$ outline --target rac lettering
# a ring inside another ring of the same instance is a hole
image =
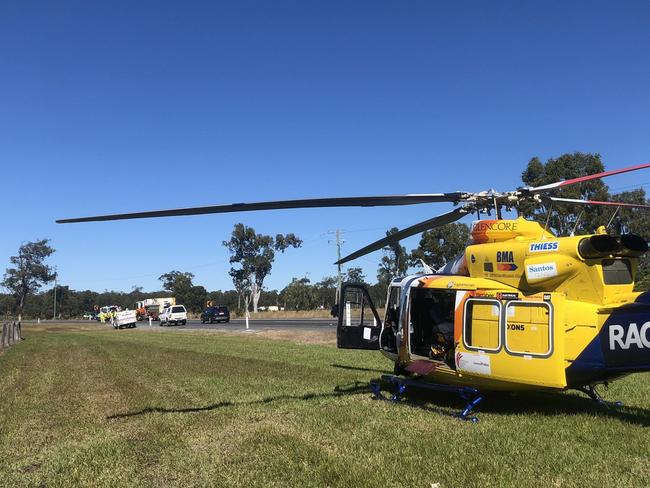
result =
[[[551,241],[549,242],[541,242],[531,243],[529,246],[529,252],[553,252],[559,249],[559,241]]]
[[[640,349],[646,348],[650,348],[650,321],[645,323],[639,328],[638,328],[636,323],[631,323],[627,330],[627,335],[623,326],[619,325],[609,325],[609,346],[610,350],[615,350],[617,346],[621,349],[627,350],[633,345]]]

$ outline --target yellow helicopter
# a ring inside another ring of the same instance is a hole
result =
[[[590,235],[556,237],[539,223],[522,219],[501,220],[501,208],[514,209],[523,203],[564,202],[580,204],[640,208],[650,208],[648,205],[560,198],[548,193],[557,189],[595,179],[650,167],[644,164],[508,192],[454,193],[312,199],[233,204],[65,219],[56,222],[65,223],[292,208],[403,205],[453,201],[455,209],[387,236],[341,259],[336,264],[347,262],[413,235],[452,222],[472,213],[496,212],[497,219],[475,221],[471,228],[472,241],[461,255],[439,270],[395,279],[389,287],[384,318],[380,317],[365,286],[346,282],[342,287],[335,312],[338,317],[337,344],[339,348],[379,350],[394,363],[397,376],[386,375],[383,379],[394,384],[396,401],[409,385],[458,392],[468,403],[459,417],[476,421],[471,412],[482,399],[480,391],[490,390],[577,389],[606,405],[594,387],[631,373],[650,371],[650,294],[633,291],[639,259],[649,248],[644,238],[631,234],[610,236],[602,226]],[[372,384],[375,396],[381,397],[379,382]]]

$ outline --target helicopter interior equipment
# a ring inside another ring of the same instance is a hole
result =
[[[471,411],[481,398],[479,390],[580,390],[604,405],[594,387],[632,373],[650,371],[650,293],[633,292],[640,257],[649,250],[646,240],[634,234],[609,235],[603,225],[593,234],[557,237],[544,226],[524,218],[502,219],[501,209],[518,209],[522,203],[535,204],[565,203],[649,209],[650,205],[562,198],[555,195],[554,190],[592,180],[650,167],[644,164],[502,193],[495,191],[304,199],[173,209],[57,220],[66,223],[297,208],[408,205],[441,202],[453,202],[454,209],[386,236],[337,261],[340,265],[408,237],[458,220],[470,214],[489,214],[493,210],[497,219],[477,220],[471,225],[471,241],[462,254],[436,272],[395,278],[389,286],[384,318],[380,316],[363,284],[344,283],[338,298],[337,347],[342,348],[379,350],[395,364],[396,376],[383,378],[396,387],[395,400],[410,385],[457,392],[468,402],[460,417],[472,420]],[[372,384],[374,394],[380,396],[378,383]]]

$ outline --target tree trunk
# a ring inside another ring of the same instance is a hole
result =
[[[256,313],[258,312],[258,304],[261,294],[261,287],[260,287],[255,283],[253,283],[251,294],[253,305],[253,312]]]
[[[25,299],[25,295],[23,293],[20,297],[18,313],[18,321],[21,322],[22,320],[22,314],[24,306]]]
[[[248,294],[244,294],[245,313],[245,317],[249,316],[249,311],[250,297]]]

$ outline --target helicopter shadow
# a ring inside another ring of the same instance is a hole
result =
[[[591,399],[581,396],[577,393],[563,394],[544,392],[523,392],[517,393],[489,392],[482,395],[483,400],[474,411],[480,418],[481,414],[502,415],[526,414],[547,416],[593,414],[614,418],[633,424],[645,427],[650,426],[650,410],[631,406],[606,407],[598,404]],[[330,392],[310,392],[292,395],[287,394],[270,396],[250,401],[222,401],[200,406],[191,406],[179,408],[147,407],[136,411],[112,414],[104,418],[108,420],[115,420],[157,413],[190,413],[207,412],[230,407],[260,405],[290,400],[306,401],[372,393],[369,382],[357,380],[348,384],[338,385]],[[449,392],[434,392],[410,387],[402,396],[398,404],[410,408],[415,408],[442,415],[454,415],[464,408],[464,402],[457,394]],[[374,382],[381,383],[383,393],[392,391],[391,385],[377,377]],[[345,369],[373,371],[369,368],[359,368],[341,365],[331,365]],[[376,370],[382,374],[386,371]]]
[[[260,405],[289,400],[298,400],[307,401],[325,398],[333,398],[352,395],[365,394],[370,394],[371,390],[369,384],[365,382],[356,381],[348,384],[336,386],[332,392],[314,392],[296,395],[283,395],[269,396],[261,399],[249,401],[222,401],[202,406],[179,408],[148,407],[132,412],[118,413],[105,417],[106,420],[114,420],[145,415],[155,413],[191,413],[211,411],[230,407]]]
[[[353,371],[357,371],[372,372],[384,374],[390,374],[393,372],[386,369],[370,368],[358,367],[340,364],[331,364],[331,366],[335,368],[349,370]]]
[[[547,416],[593,414],[613,418],[644,427],[650,426],[650,410],[632,406],[607,406],[601,405],[589,398],[580,396],[578,392],[566,394],[547,392],[487,392],[480,395],[484,398],[474,411],[479,417],[483,414],[500,415],[526,414]],[[462,410],[464,403],[457,394],[450,392],[432,392],[427,390],[409,389],[401,397],[400,403],[411,407],[448,415]],[[391,385],[381,380],[383,391],[392,392]]]

